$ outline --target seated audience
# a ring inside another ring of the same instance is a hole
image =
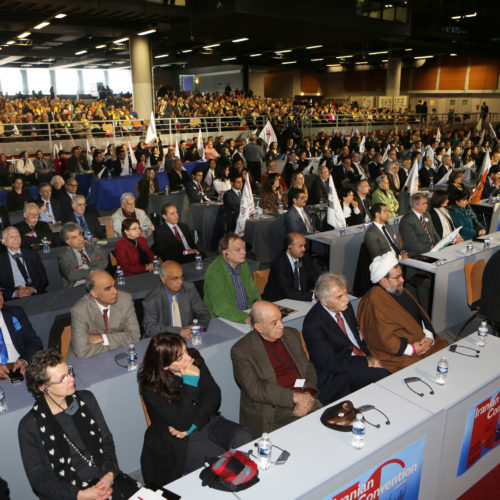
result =
[[[259,206],[263,211],[265,213],[276,213],[279,209],[279,205],[283,203],[283,193],[282,189],[280,185],[278,174],[272,173],[267,176],[263,191],[259,201]]]
[[[372,356],[360,333],[353,308],[349,301],[347,289],[347,282],[344,276],[326,271],[319,277],[316,283],[315,290],[318,300],[304,318],[303,333],[310,359],[316,369],[320,402],[325,405],[356,391],[389,375],[388,371],[382,368],[378,359]]]
[[[372,219],[371,212],[372,202],[370,192],[370,185],[367,179],[360,179],[356,184],[356,190],[354,194],[354,200],[357,201],[358,207],[360,211],[360,216],[362,217],[362,221],[366,223],[370,222]]]
[[[305,183],[305,177],[303,173],[301,172],[297,172],[292,175],[292,177],[290,189],[292,188],[301,189],[303,190],[305,194],[307,199],[309,195],[307,187]]]
[[[78,224],[82,230],[85,238],[91,237],[94,239],[104,239],[106,236],[105,228],[101,224],[96,211],[87,205],[85,197],[82,195],[76,195],[72,201],[73,212],[70,216],[65,218],[65,222],[72,222]]]
[[[88,242],[84,237],[82,228],[73,222],[66,222],[61,229],[61,237],[63,242],[67,245],[57,256],[58,260],[59,272],[62,278],[65,287],[74,287],[85,283],[85,281],[93,271],[104,270],[108,267],[108,258],[103,247],[93,242]]]
[[[445,155],[442,155],[441,164],[438,169],[436,173],[436,175],[434,179],[434,183],[436,183],[444,177],[448,172],[452,170],[453,166],[453,162],[451,156],[447,154],[443,154]]]
[[[363,223],[363,218],[359,208],[358,203],[354,198],[354,192],[350,185],[342,185],[342,195],[341,204],[346,222],[347,226],[351,226],[361,224]]]
[[[63,214],[63,221],[72,214],[74,209],[72,205],[77,192],[78,187],[78,183],[75,179],[70,177],[66,180],[65,184],[64,189],[62,188],[59,196],[58,197],[62,208]]]
[[[302,168],[298,165],[297,156],[295,152],[291,152],[287,158],[287,162],[284,167],[283,172],[283,177],[287,186],[290,187],[291,185],[291,180],[294,173],[301,172]]]
[[[430,186],[431,182],[435,183],[437,178],[437,173],[433,165],[433,160],[431,156],[425,156],[423,160],[423,166],[419,170],[418,174],[419,178],[419,188],[426,188]]]
[[[288,188],[282,175],[277,172],[277,165],[275,160],[268,159],[270,160],[266,160],[266,171],[261,177],[260,181],[262,186],[265,186],[268,175],[272,174],[276,174],[279,179],[279,183],[283,191],[286,192]]]
[[[70,172],[75,174],[88,172],[90,169],[87,159],[87,155],[82,153],[82,148],[79,146],[74,146],[71,151],[71,156],[68,161],[68,164]]]
[[[210,320],[210,314],[204,304],[194,284],[184,280],[183,269],[177,262],[171,260],[163,263],[160,277],[161,283],[146,296],[143,301],[144,317],[143,321],[144,335],[149,338],[163,332],[180,334],[183,338],[192,338],[191,328],[194,319],[198,319],[199,326],[208,327]]]
[[[448,182],[447,189],[448,198],[451,204],[465,192],[468,196],[469,194],[468,190],[463,183],[462,185],[463,173],[464,172],[456,170],[452,170],[450,174]]]
[[[21,236],[21,246],[38,250],[41,246],[43,239],[46,238],[51,246],[55,246],[57,243],[57,238],[51,230],[49,224],[46,223],[39,220],[39,213],[40,211],[36,203],[27,203],[24,207],[23,214],[24,220],[14,225],[18,229]]]
[[[12,191],[7,195],[6,202],[7,207],[8,211],[14,211],[23,210],[26,203],[33,201],[33,198],[30,191],[26,189],[23,189],[23,181],[21,177],[16,177],[12,184]]]
[[[52,186],[48,183],[43,183],[39,185],[40,203],[41,201],[40,214],[40,220],[47,223],[52,224],[56,223],[61,221],[63,216],[62,209],[59,202],[56,198],[52,197]]]
[[[214,189],[219,196],[223,196],[225,192],[231,189],[231,183],[229,179],[229,173],[230,169],[228,166],[218,165],[215,169],[213,182],[212,185]]]
[[[283,326],[280,309],[275,305],[266,301],[259,301],[253,305],[250,318],[253,329],[237,342],[231,349],[234,376],[241,390],[240,403],[240,421],[250,432],[254,440],[264,432],[271,432],[308,414],[322,407],[317,398],[317,379],[314,367],[307,358],[302,345],[299,332],[295,329]]]
[[[382,154],[379,152],[375,152],[372,157],[371,161],[367,165],[371,180],[376,180],[379,176],[384,176],[384,171],[382,161],[381,163],[382,158]]]
[[[317,204],[321,202],[328,203],[328,197],[330,186],[329,182],[330,176],[330,172],[326,165],[321,165],[318,169],[318,175],[314,177],[310,189],[308,197],[307,204],[312,205]]]
[[[218,249],[219,256],[208,266],[205,276],[204,285],[204,302],[208,309],[212,318],[220,317],[241,323],[249,323],[249,316],[246,310],[250,308],[255,300],[260,299],[260,294],[251,274],[246,258],[245,242],[238,236],[233,233],[226,233],[220,241]]]
[[[448,209],[448,195],[446,191],[440,190],[433,191],[430,201],[431,209],[429,212],[433,225],[438,235],[439,239],[441,239],[447,236],[456,229],[455,224]],[[463,241],[462,237],[457,235],[455,242]]]
[[[76,302],[71,309],[71,343],[68,350],[67,359],[74,357],[86,358],[121,347],[126,347],[130,344],[138,343],[140,339],[140,331],[131,294],[116,289],[113,277],[105,271],[94,271],[90,275],[85,284],[88,293]]]
[[[203,171],[201,168],[196,168],[192,170],[191,180],[185,183],[185,189],[190,203],[199,203],[208,202],[210,195],[210,191],[207,187],[202,185]]]
[[[34,165],[32,161],[29,157],[28,151],[22,151],[19,155],[19,159],[15,160],[15,170],[16,174],[20,175],[27,184],[36,184],[36,180],[35,169]]]
[[[147,167],[144,171],[142,178],[137,185],[138,196],[136,206],[143,210],[147,210],[149,201],[149,194],[159,193],[159,185],[158,180],[155,176],[155,171],[152,167]]]
[[[389,211],[389,217],[392,218],[396,217],[399,206],[399,203],[396,196],[393,191],[390,190],[389,185],[389,181],[387,175],[382,175],[377,177],[375,181],[378,188],[373,192],[372,197],[372,203],[381,203],[385,205]]]
[[[495,165],[490,168],[483,189],[482,198],[489,198],[490,196],[497,197],[500,193],[500,165]]]
[[[227,230],[231,232],[235,230],[240,211],[240,207],[243,185],[243,179],[242,175],[236,174],[231,179],[231,189],[225,192],[223,198]]]
[[[403,187],[400,183],[399,170],[400,169],[398,161],[390,161],[387,165],[386,170],[386,174],[388,178],[389,182],[389,188],[395,195],[399,194]]]
[[[311,302],[313,299],[313,291],[318,274],[310,255],[306,253],[306,240],[300,233],[290,233],[285,237],[284,248],[285,248],[271,264],[269,278],[263,294],[263,299],[273,302],[284,298]]]
[[[137,219],[127,218],[122,221],[122,238],[116,242],[114,252],[117,261],[117,265],[122,267],[124,277],[153,271],[153,263],[154,255],[148,245],[147,241],[142,235],[141,228]]]
[[[38,183],[42,183],[49,182],[52,176],[52,173],[54,168],[54,164],[51,159],[44,158],[41,150],[37,150],[33,162]]]
[[[403,258],[407,257],[406,253],[401,251],[399,241],[389,223],[389,213],[386,206],[380,203],[375,203],[371,209],[373,221],[364,234],[364,242],[372,260],[377,256],[382,255],[388,252],[393,251],[399,257]]]
[[[51,180],[50,184],[52,188],[52,197],[60,202],[60,197],[63,192],[64,194],[64,178],[59,175],[54,175]]]
[[[151,423],[145,433],[141,459],[141,469],[146,486],[155,490],[187,473],[204,466],[206,457],[218,456],[230,449],[234,449],[250,441],[251,437],[247,430],[240,425],[224,418],[219,412],[221,400],[221,391],[199,353],[196,349],[188,349],[185,340],[176,334],[160,333],[151,339],[138,375],[140,389]]]
[[[174,162],[173,169],[168,171],[169,181],[169,185],[170,191],[174,192],[183,189],[186,183],[190,181],[190,176],[184,168],[182,163],[180,159],[175,159]],[[197,161],[196,159],[191,161]]]
[[[136,207],[134,194],[127,192],[129,193],[123,193],[120,197],[120,201],[121,205],[119,209],[114,212],[111,218],[114,231],[114,236],[117,237],[122,236],[122,223],[124,219],[129,218],[135,219],[139,221],[140,228],[146,228],[148,237],[152,234],[154,227],[150,219],[142,209]]]
[[[500,251],[496,251],[490,258],[486,264],[482,278],[482,290],[479,305],[481,314],[485,316],[493,328],[493,332],[497,337],[500,336],[500,309],[498,306],[500,303]]]
[[[288,210],[285,216],[284,222],[285,224],[285,233],[298,232],[296,233],[304,234],[313,233],[314,231],[311,218],[304,208],[307,202],[307,198],[303,190],[294,188],[291,188],[288,192]]]
[[[26,371],[26,386],[35,398],[35,403],[30,411],[20,421],[18,431],[20,449],[25,471],[32,489],[42,499],[94,499],[117,498],[114,493],[118,493],[117,487],[113,483],[119,472],[113,439],[94,395],[88,390],[75,391],[75,381],[73,368],[67,365],[59,352],[54,349],[39,352],[33,357]]]
[[[469,193],[465,191],[458,195],[449,210],[451,216],[456,227],[463,226],[459,233],[463,240],[470,240],[477,236],[482,236],[486,234],[486,230],[482,224],[479,221],[474,211],[469,204]]]

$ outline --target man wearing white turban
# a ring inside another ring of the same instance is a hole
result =
[[[382,366],[391,372],[397,371],[447,346],[447,342],[436,335],[429,316],[411,294],[404,287],[404,279],[402,270],[395,255],[392,251],[375,258],[370,266],[370,279],[376,285],[369,290],[362,299],[358,308],[357,319],[365,340],[373,356],[379,359]]]

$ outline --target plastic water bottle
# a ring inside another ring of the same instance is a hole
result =
[[[91,231],[87,232],[86,237],[88,243],[91,243],[93,238],[93,236],[91,232],[89,232]]]
[[[147,238],[147,236],[148,228],[145,226],[144,226],[141,228],[143,233],[144,238],[148,239]]]
[[[435,382],[443,386],[446,382],[448,373],[448,362],[446,358],[442,357],[438,363],[436,371]]]
[[[6,413],[8,409],[7,402],[7,397],[2,387],[0,385],[0,414],[2,414]]]
[[[279,208],[278,210],[279,214],[283,214],[284,212],[284,208],[283,203],[279,203]]]
[[[200,253],[198,251],[195,256],[195,269],[198,270],[198,271],[203,269],[203,261]]]
[[[264,471],[269,469],[271,464],[272,444],[268,434],[264,432],[258,442],[258,467],[260,471]]]
[[[129,346],[127,352],[127,370],[129,371],[133,371],[137,369],[138,368],[137,353],[136,349],[134,344],[129,344]]]
[[[117,280],[116,278],[116,283],[118,286],[122,286],[125,285],[125,279],[123,271],[121,267],[122,266],[117,266],[116,272]]]
[[[490,237],[489,239],[488,237],[483,240],[484,245],[484,249],[486,250],[490,248],[491,246],[491,242]]]
[[[346,227],[341,227],[339,228],[340,234],[341,237],[345,236],[346,229],[344,228]]]
[[[365,443],[365,424],[363,419],[362,414],[358,413],[352,425],[352,436],[351,443],[354,449],[360,449],[364,447]]]
[[[165,187],[165,196],[168,196],[170,193],[168,183]]]
[[[469,242],[466,246],[466,254],[469,255],[473,253],[474,248],[473,244]]]
[[[202,342],[201,331],[201,327],[199,324],[197,319],[193,319],[193,323],[191,327],[192,337],[192,345],[200,345]]]
[[[482,321],[480,325],[477,332],[478,337],[476,343],[477,346],[481,347],[485,346],[487,337],[489,332],[489,329],[486,321]]]
[[[160,263],[158,258],[155,254],[153,261],[153,274],[159,275],[160,273]]]
[[[429,189],[431,192],[434,188],[434,177],[430,177]]]
[[[43,253],[45,254],[49,254],[50,252],[50,248],[49,243],[46,237],[45,236],[42,240],[42,245]]]

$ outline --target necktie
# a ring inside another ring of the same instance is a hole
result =
[[[353,351],[354,355],[358,356],[362,356],[366,357],[366,353],[354,345],[350,339],[347,333],[344,320],[341,314],[340,313],[336,313],[335,315],[337,323],[345,335],[346,337],[353,347]]]
[[[49,202],[45,202],[46,212],[47,216],[52,223],[53,219],[53,218],[50,212],[50,204]]]
[[[401,252],[400,251],[389,234],[384,224],[382,227],[382,230],[390,245],[397,255],[400,255]]]
[[[88,233],[88,227],[83,217],[84,216],[78,216],[79,224],[82,229],[83,229],[85,234]]]
[[[198,183],[197,182],[198,189],[200,194],[204,193],[203,192],[201,185]]]
[[[427,224],[423,215],[420,216],[420,221],[430,241],[432,242],[432,240]]]
[[[83,250],[79,250],[79,252],[81,256],[82,263],[83,265],[88,264],[89,260],[85,253],[84,254]]]
[[[298,260],[294,261],[294,285],[295,289],[300,291],[301,290],[300,283],[300,273],[298,265]]]
[[[181,236],[177,229],[177,226],[174,226],[174,233],[176,238],[179,242],[180,243],[184,246],[182,240]]]
[[[5,343],[2,330],[0,327],[0,360],[1,364],[7,364],[9,360],[8,356],[8,352]]]
[[[178,327],[182,328],[182,324],[181,319],[179,306],[177,300],[176,295],[172,295],[172,326],[174,327]]]
[[[362,203],[365,210],[365,219],[367,219],[371,220],[370,212],[369,210],[368,203],[366,199],[366,198],[362,200]]]
[[[301,215],[301,216],[304,222],[308,233],[312,233],[313,231],[313,229],[308,217],[307,216],[303,209],[302,208]]]
[[[22,275],[26,285],[31,285],[31,280],[25,265],[23,261],[20,253],[17,253],[13,255],[13,256],[16,261],[16,263]]]
[[[103,316],[105,328],[105,334],[107,334],[109,330],[109,322],[108,313],[108,309],[104,309],[103,312]]]

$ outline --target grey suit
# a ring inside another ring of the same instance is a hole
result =
[[[429,232],[429,236],[426,232],[422,224],[413,210],[410,210],[401,220],[399,229],[403,242],[403,249],[407,252],[409,257],[428,252],[440,239],[433,225],[431,217],[427,212],[423,214]]]
[[[73,287],[78,281],[86,279],[92,272],[99,270],[105,270],[108,264],[108,259],[102,247],[92,242],[85,244],[84,252],[89,259],[88,269],[77,268],[79,263],[76,255],[73,249],[68,246],[58,255],[58,259],[59,271],[63,279],[63,283],[65,287]]]
[[[105,330],[104,319],[95,299],[89,293],[78,300],[71,309],[71,342],[67,356],[68,360],[73,357],[88,358],[101,353],[109,351],[118,347],[125,347],[129,344],[140,342],[140,331],[131,294],[119,290],[117,302],[110,306],[109,319],[109,326],[107,335],[109,346],[102,344],[93,344],[88,341],[89,334],[103,334]]]
[[[364,242],[368,250],[372,260],[376,257],[393,250],[387,238],[381,230],[373,222],[366,231],[364,237]],[[385,227],[397,248],[400,250],[399,243],[390,225],[385,225]]]
[[[143,301],[143,307],[144,313],[143,326],[146,337],[151,337],[157,334],[165,332],[180,334],[181,328],[177,327],[171,326],[171,309],[168,297],[164,286],[162,283],[150,291]],[[193,283],[189,282],[184,282],[183,286],[177,294],[177,298],[183,327],[189,327],[192,322],[195,317],[201,325],[207,327],[210,321],[210,314],[200,297]]]
[[[257,331],[253,330],[235,344],[231,350],[234,375],[241,390],[240,405],[240,423],[248,429],[254,438],[272,430],[276,408],[289,410],[292,415],[294,406],[293,400],[294,390],[277,385],[276,376],[265,347]],[[295,364],[301,377],[305,379],[304,388],[309,388],[317,391],[317,379],[314,367],[307,358],[303,349],[298,330],[286,326],[281,340]],[[317,409],[320,405],[317,401],[313,409]]]

